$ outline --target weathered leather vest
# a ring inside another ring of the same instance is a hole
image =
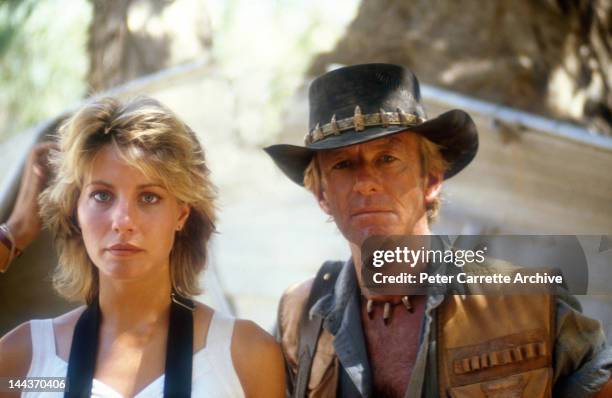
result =
[[[465,398],[531,398],[550,397],[552,389],[552,355],[554,344],[554,296],[547,294],[528,295],[466,296],[448,296],[438,310],[438,328],[437,341],[439,393],[440,397]]]
[[[287,379],[287,384],[294,387],[298,368],[298,352],[300,319],[312,287],[313,279],[309,280],[288,289],[281,298],[278,315],[278,323],[281,340],[281,346],[288,372]],[[335,397],[339,374],[339,365],[333,345],[333,336],[323,328],[318,339],[308,382],[308,397],[315,398],[322,398]]]
[[[448,296],[438,309],[437,341],[439,393],[440,397],[464,398],[537,398],[550,397],[552,388],[552,354],[554,339],[554,296],[548,294],[528,295],[485,296],[481,295]],[[281,344],[287,363],[290,386],[297,373],[298,357],[299,320],[312,286],[312,279],[288,290],[284,295],[279,306],[279,326],[281,334]],[[340,366],[333,347],[333,335],[322,329],[315,351],[308,387],[307,397],[335,397]]]

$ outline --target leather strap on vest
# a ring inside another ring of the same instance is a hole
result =
[[[192,362],[193,354],[193,317],[192,313],[195,307],[192,301],[173,294],[170,315],[166,353],[164,397],[191,397]],[[99,338],[100,309],[97,297],[92,304],[88,306],[79,318],[75,327],[68,364],[65,398],[90,397],[95,368]]]
[[[329,261],[324,263],[318,272],[314,280],[306,305],[303,309],[299,327],[298,360],[298,368],[294,393],[292,397],[299,398],[303,398],[307,396],[307,388],[311,370],[314,353],[321,330],[323,319],[318,316],[310,318],[309,313],[313,305],[323,296],[331,292],[344,263],[340,261],[336,262]]]

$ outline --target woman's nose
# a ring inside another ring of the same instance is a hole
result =
[[[128,200],[118,200],[112,214],[112,227],[115,232],[120,233],[133,232],[135,226],[134,221],[134,206],[130,204]]]

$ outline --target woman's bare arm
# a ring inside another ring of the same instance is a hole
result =
[[[284,397],[285,391],[285,376],[283,358],[280,347],[273,337],[252,321],[237,320],[235,325],[231,348],[232,360],[244,390],[247,397]]]
[[[20,325],[4,336],[0,340],[0,377],[25,377],[29,369],[32,356],[32,350],[30,326],[29,321]],[[20,393],[10,394],[3,391],[2,396],[12,397],[13,396],[18,397]]]
[[[36,238],[41,229],[41,220],[39,215],[38,196],[42,191],[46,185],[49,179],[48,152],[57,146],[53,143],[46,142],[46,143],[37,144],[31,151],[26,163],[18,195],[12,212],[6,223],[16,242],[16,246],[22,250],[32,241]],[[9,265],[10,250],[4,244],[0,244],[0,271],[7,269]]]

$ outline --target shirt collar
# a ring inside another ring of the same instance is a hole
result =
[[[311,316],[321,316],[324,320],[324,327],[334,335],[340,325],[344,311],[348,303],[358,286],[355,268],[353,264],[353,260],[349,259],[344,263],[336,281],[333,291],[319,298],[311,308],[309,314]],[[457,284],[440,284],[431,286],[428,291],[427,307],[431,309],[439,306],[445,296],[452,293],[457,294],[465,294],[464,286]],[[431,274],[455,275],[461,270],[452,264],[442,262],[438,262],[428,264],[427,271]],[[441,235],[440,238],[433,241],[435,246],[442,250],[452,249],[447,237]],[[456,276],[453,280],[457,280]]]
[[[348,303],[358,286],[354,266],[351,258],[344,263],[336,281],[333,291],[319,298],[311,308],[309,316],[321,316],[324,320],[324,327],[334,335],[340,325],[344,311]]]

